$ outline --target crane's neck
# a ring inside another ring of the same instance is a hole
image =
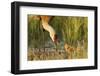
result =
[[[44,29],[50,33],[50,37],[54,38],[52,37],[56,34],[55,31],[52,26],[51,26],[46,22],[42,22],[42,25]]]
[[[48,16],[41,16],[42,25],[45,30],[48,31],[53,42],[56,43],[58,39],[57,36],[57,35],[53,27],[48,24],[50,23],[48,23],[50,19]]]

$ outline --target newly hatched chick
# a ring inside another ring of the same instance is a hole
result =
[[[75,49],[76,48],[69,46],[71,45],[66,44],[65,43],[64,48],[67,53],[67,55],[68,59],[72,59],[72,54],[74,53]]]

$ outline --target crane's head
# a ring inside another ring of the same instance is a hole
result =
[[[59,41],[57,34],[55,34],[53,38],[55,40],[53,40],[56,45],[57,43],[58,45]]]

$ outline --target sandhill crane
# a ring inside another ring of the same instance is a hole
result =
[[[73,58],[72,54],[76,52],[76,53],[79,57],[82,56],[83,56],[83,50],[85,50],[83,46],[84,42],[84,39],[82,42],[82,46],[78,40],[77,43],[77,47],[75,47],[71,46],[66,43],[65,42],[64,48],[67,53],[68,57],[68,59],[72,59]]]
[[[49,32],[51,38],[54,43],[57,43],[58,39],[57,35],[53,27],[51,25],[50,26],[48,22],[50,21],[51,17],[52,16],[41,16],[42,25],[45,30]]]
[[[76,49],[77,48],[72,47],[69,45],[65,43],[64,48],[67,53],[68,57],[68,59],[72,59],[72,52],[73,54]]]
[[[41,18],[42,25],[44,30],[48,31],[50,36],[50,37],[55,44],[57,46],[58,40],[58,38],[56,32],[53,27],[49,24],[49,22],[52,16],[40,16]],[[57,51],[57,47],[56,46],[56,48]]]

